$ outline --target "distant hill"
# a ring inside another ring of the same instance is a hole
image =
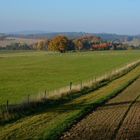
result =
[[[84,36],[86,34],[87,36],[87,33],[77,32],[47,32],[49,33],[45,32],[44,34],[41,30],[41,32],[35,33],[31,32],[33,33],[27,32],[26,33],[24,32],[20,33],[16,34],[18,33],[9,34],[9,36],[14,37],[18,37],[33,38],[45,38],[45,37],[50,39],[58,35],[64,35],[70,38],[74,38]]]
[[[138,40],[140,39],[140,35],[134,35],[136,36],[128,35],[120,35],[116,34],[102,33],[93,33],[77,32],[53,32],[37,31],[21,31],[23,32],[13,33],[8,35],[12,37],[33,38],[33,39],[36,38],[48,38],[50,39],[58,35],[64,35],[70,38],[77,38],[83,36],[94,35],[98,37],[100,37],[104,40],[112,41],[118,39],[122,42],[131,41],[135,40],[133,39],[138,39]]]
[[[14,35],[30,35],[39,34],[43,34],[48,33],[48,31],[44,31],[34,30],[30,30],[28,31],[21,31],[13,32],[7,33],[11,35],[11,34]]]
[[[112,40],[117,40],[117,39],[121,41],[122,41],[122,42],[127,40],[128,41],[133,40],[134,36],[124,35],[111,34],[103,33],[98,33],[100,34],[96,33],[98,34],[94,34],[100,36],[102,39],[107,40],[114,41]]]
[[[0,37],[2,36],[6,36],[5,35],[4,33],[0,33]]]
[[[125,44],[129,44],[130,46],[139,47],[140,47],[140,39],[136,38],[135,38],[131,41],[122,42]]]

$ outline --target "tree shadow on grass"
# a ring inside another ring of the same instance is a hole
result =
[[[46,104],[44,101],[44,104],[40,103],[42,104],[37,103],[39,104],[34,103],[36,104],[33,103],[30,105],[25,104],[25,105],[19,107],[19,106],[15,104],[16,105],[9,105],[8,108],[7,112],[1,113],[0,116],[0,125],[5,125],[9,123],[12,123],[16,121],[21,118],[23,118],[29,116],[34,116],[39,114],[43,114],[48,112],[48,113],[52,112],[60,114],[66,112],[74,111],[75,110],[79,110],[86,107],[88,105],[83,103],[85,102],[82,102],[74,104],[60,104],[52,105],[51,102],[52,104],[51,100],[49,105],[49,100]],[[4,105],[2,106],[0,107],[6,108],[6,106]]]

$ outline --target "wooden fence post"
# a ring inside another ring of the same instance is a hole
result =
[[[46,91],[45,89],[44,97],[46,100]]]
[[[30,102],[30,95],[28,93],[27,100],[28,105]]]
[[[0,114],[2,114],[2,105],[0,105]]]
[[[1,110],[0,108],[1,114],[4,118],[4,113],[6,108],[2,105],[1,106]]]
[[[81,80],[81,91],[83,87],[82,88],[83,84]]]
[[[6,109],[8,113],[9,111],[9,101],[7,99],[6,104]]]
[[[72,89],[72,82],[70,82],[70,92]]]
[[[94,84],[95,89],[97,86],[97,81],[95,76],[95,78],[94,81],[95,79]]]
[[[92,86],[94,83],[94,77],[92,77]]]

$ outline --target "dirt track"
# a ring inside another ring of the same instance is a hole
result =
[[[139,98],[140,92],[140,78],[130,86],[116,97],[112,99],[107,103],[104,106],[100,107],[95,111],[86,117],[74,126],[67,132],[61,138],[61,139],[66,140],[113,140],[111,139],[118,140],[140,140],[140,96]]]

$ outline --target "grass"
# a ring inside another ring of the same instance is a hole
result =
[[[86,80],[92,77],[96,77],[104,74],[115,69],[135,60],[139,59],[140,57],[139,51],[119,51],[97,52],[73,53],[68,53],[64,54],[54,53],[26,51],[8,52],[2,51],[0,54],[0,104],[5,103],[8,98],[11,103],[18,103],[22,100],[26,98],[28,94],[33,95],[37,95],[45,90],[50,91],[55,89],[59,89],[61,87],[68,86],[71,81],[74,83],[80,83],[81,80]]]
[[[140,66],[139,66],[127,74],[112,82],[104,87],[103,87],[98,90],[82,96],[62,105],[49,109],[49,108],[44,109],[44,112],[27,117],[19,120],[20,121],[3,126],[0,127],[0,139],[4,140],[9,139],[34,139],[53,139],[53,140],[57,138],[61,135],[62,132],[68,128],[77,120],[78,120],[84,115],[92,109],[103,103],[107,100],[111,98],[120,92],[135,80],[140,74]]]
[[[39,113],[47,107],[48,108],[49,108],[63,104],[72,100],[79,97],[94,91],[110,83],[110,82],[123,76],[138,66],[139,66],[140,62],[139,60],[124,66],[124,67],[119,69],[111,74],[107,75],[104,76],[99,78],[94,81],[93,80],[90,82],[81,84],[83,85],[81,89],[81,86],[77,88],[77,87],[69,92],[69,89],[64,93],[52,94],[55,95],[50,97],[48,96],[47,98],[45,97],[35,100],[34,99],[29,102],[19,103],[21,104],[4,105],[0,107],[0,125],[3,124],[3,125],[12,121],[12,122],[15,121],[20,118],[23,117],[27,116],[32,115],[35,113]]]

